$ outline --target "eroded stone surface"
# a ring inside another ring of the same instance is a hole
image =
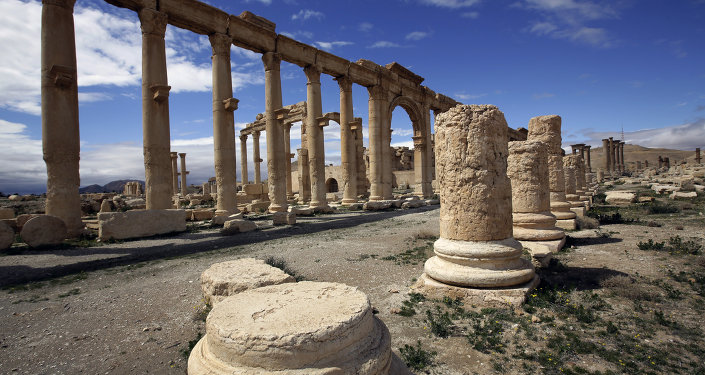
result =
[[[294,277],[285,273],[280,269],[267,264],[262,260],[251,258],[245,258],[236,260],[218,263],[214,264],[202,273],[201,278],[201,286],[206,302],[214,306],[225,298],[247,290],[273,285],[296,282]]]
[[[610,204],[621,205],[625,205],[630,204],[636,202],[636,195],[634,192],[625,190],[623,191],[607,191],[606,194],[605,201]]]
[[[175,232],[181,232],[186,230],[186,223],[184,211],[176,209],[169,209],[165,210],[137,210],[122,212],[98,213],[99,229],[99,237],[101,240],[116,239],[123,239],[144,237]]]
[[[65,224],[60,218],[49,215],[38,215],[33,217],[24,224],[20,233],[22,240],[31,247],[58,245],[67,237],[67,228]]]
[[[13,243],[15,239],[15,232],[13,228],[9,225],[2,221],[0,221],[0,251],[9,248]]]
[[[225,222],[220,234],[226,235],[230,235],[252,231],[257,229],[257,225],[253,221],[242,219],[232,219]]]
[[[208,316],[206,324],[206,336],[200,340],[189,357],[188,373],[192,375],[211,374],[390,374],[392,359],[389,332],[382,322],[374,316],[368,298],[356,288],[336,283],[300,282],[268,286],[246,291],[227,298],[216,305]]]
[[[0,219],[11,219],[15,218],[15,211],[13,208],[9,207],[0,207]]]

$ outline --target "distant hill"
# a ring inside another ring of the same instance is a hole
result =
[[[686,151],[661,148],[649,148],[637,145],[626,144],[624,147],[624,158],[628,168],[636,168],[636,161],[641,161],[643,166],[646,159],[650,166],[658,166],[658,156],[669,157],[672,166],[683,161],[693,163],[695,156],[695,150]],[[591,164],[594,172],[604,167],[604,153],[602,147],[591,148]]]
[[[124,186],[127,182],[136,181],[140,182],[144,191],[145,182],[143,181],[130,179],[128,180],[120,180],[112,181],[102,186],[95,184],[79,188],[79,193],[83,194],[88,193],[108,193],[113,192],[122,193],[124,189]]]

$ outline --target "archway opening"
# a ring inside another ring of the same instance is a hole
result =
[[[330,178],[326,180],[326,188],[328,193],[334,193],[339,191],[339,188],[337,180],[333,178]]]

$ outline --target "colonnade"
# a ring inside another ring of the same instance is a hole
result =
[[[575,154],[579,153],[583,161],[584,161],[587,172],[592,172],[591,163],[591,146],[584,144],[575,144],[571,145],[572,153]]]
[[[613,139],[613,137],[611,137],[602,140],[603,144],[603,152],[605,156],[604,165],[604,170],[607,172],[616,172],[620,173],[625,171],[624,154],[624,148],[625,142]]]

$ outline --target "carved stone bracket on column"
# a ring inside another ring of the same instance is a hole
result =
[[[280,70],[280,64],[282,59],[280,54],[273,52],[268,52],[263,54],[262,59],[265,69],[265,71],[274,70]]]
[[[163,38],[165,34],[167,23],[167,15],[152,9],[145,9],[138,11],[138,15],[141,23],[142,34],[152,34],[157,35]]]
[[[295,154],[294,153],[290,153],[289,156],[290,160],[291,159],[295,157]]]
[[[238,109],[238,106],[239,100],[234,98],[229,98],[223,100],[224,107],[226,111],[228,111],[232,112]]]
[[[286,118],[290,110],[289,108],[279,108],[274,111],[275,115],[275,118],[278,120],[282,120]]]
[[[153,85],[149,87],[152,90],[153,94],[153,100],[157,102],[162,102],[168,99],[171,86],[165,85]]]
[[[415,148],[424,149],[426,145],[425,138],[426,137],[422,136],[418,135],[420,136],[412,136],[413,142]]]
[[[356,131],[362,127],[362,119],[360,118],[356,118],[348,124],[351,131]]]
[[[55,85],[60,88],[66,88],[71,87],[76,80],[76,68],[67,66],[57,65],[52,65],[50,71],[50,75],[53,79]]]
[[[316,120],[318,124],[318,126],[322,128],[329,125],[329,123],[330,119],[326,116],[324,116],[316,118]]]
[[[232,43],[232,39],[227,34],[216,33],[209,36],[209,40],[212,47],[212,51],[213,55],[227,55],[229,56]]]
[[[259,163],[263,162],[263,159],[261,158],[257,158],[259,159],[257,159],[253,161]]]

